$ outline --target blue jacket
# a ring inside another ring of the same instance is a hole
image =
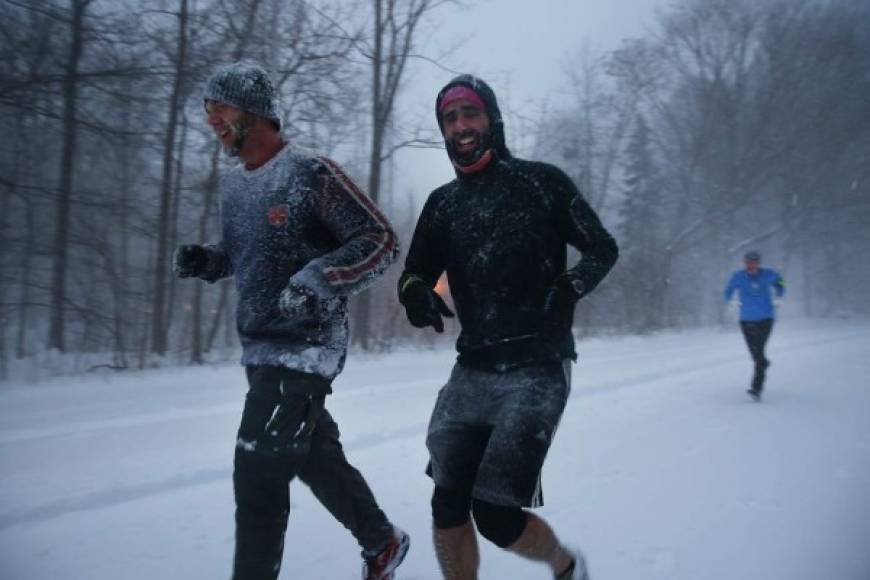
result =
[[[755,321],[774,318],[775,316],[771,290],[775,291],[777,297],[782,297],[785,292],[785,284],[781,275],[772,269],[760,268],[756,274],[751,274],[744,269],[735,272],[731,277],[724,294],[726,301],[730,300],[733,293],[737,291],[741,303],[740,316],[740,321]]]

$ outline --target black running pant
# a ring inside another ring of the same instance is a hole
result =
[[[773,323],[773,319],[765,319],[757,321],[741,321],[740,325],[751,356],[753,360],[755,369],[752,384],[753,389],[759,391],[762,389],[769,361],[765,356],[765,346],[771,332]]]
[[[249,386],[236,445],[233,477],[236,506],[236,546],[232,580],[274,580],[278,578],[283,550],[284,536],[289,514],[289,483],[296,477],[309,486],[316,497],[354,536],[364,550],[375,550],[386,544],[392,534],[392,528],[360,473],[348,463],[341,446],[338,427],[328,412],[319,405],[310,404],[325,395],[288,397],[288,393],[298,394],[306,391],[329,392],[329,384],[322,378],[277,367],[260,366],[247,368]],[[266,424],[274,425],[279,412],[287,419],[281,421],[281,432],[299,436],[284,440],[287,445],[276,445],[273,428],[265,432]],[[312,385],[312,381],[325,381],[325,389]],[[307,421],[314,421],[312,430],[306,429]],[[300,408],[286,408],[297,402]]]

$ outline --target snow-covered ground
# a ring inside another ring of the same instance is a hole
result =
[[[870,321],[784,321],[775,326],[769,349],[772,364],[765,401],[755,405],[745,394],[751,366],[738,328],[582,341],[571,398],[543,473],[546,505],[539,511],[566,541],[585,548],[595,580],[869,580],[870,568]],[[95,580],[216,579],[228,577],[233,547],[231,464],[234,436],[246,386],[241,367],[229,366],[166,370],[123,376],[75,378],[34,385],[0,384],[0,577],[4,580]],[[328,403],[340,426],[349,457],[367,477],[387,514],[412,534],[412,548],[397,577],[406,580],[439,579],[430,540],[429,481],[425,476],[424,430],[437,392],[452,366],[453,352],[436,350],[351,360]],[[357,545],[298,482],[291,487],[293,506],[281,578],[311,580],[358,579],[360,562]],[[546,570],[482,543],[481,579],[546,579]]]

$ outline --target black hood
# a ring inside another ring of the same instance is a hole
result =
[[[441,102],[446,92],[451,88],[459,85],[468,87],[477,93],[483,101],[486,108],[486,112],[489,119],[492,145],[497,155],[501,158],[510,158],[510,153],[505,144],[504,126],[501,112],[494,92],[488,84],[481,79],[469,74],[463,74],[454,78],[439,91],[436,100],[436,119],[443,136],[443,127],[439,110]]]

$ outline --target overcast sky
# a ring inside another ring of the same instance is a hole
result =
[[[467,0],[468,9],[442,8],[439,15],[443,15],[442,24],[436,28],[435,38],[439,45],[450,46],[450,38],[467,38],[466,44],[446,58],[452,68],[473,72],[486,79],[511,84],[502,91],[508,90],[517,101],[536,96],[542,91],[553,91],[561,82],[561,72],[566,55],[587,44],[593,49],[600,51],[616,48],[623,38],[640,35],[653,16],[653,7],[662,4],[662,0]],[[449,73],[435,72],[436,76],[446,77]]]
[[[567,57],[587,46],[597,54],[617,48],[624,38],[641,36],[654,20],[654,7],[666,5],[665,0],[465,0],[466,8],[442,7],[424,33],[427,44],[420,49],[427,55],[442,56],[441,61],[451,69],[476,74],[492,85],[503,109],[511,109],[523,114],[534,115],[534,102],[558,103],[560,90],[564,89],[563,71]],[[452,179],[453,171],[444,152],[414,150],[404,152],[398,159],[396,196],[400,197],[412,191],[419,207],[431,189]],[[433,65],[418,62],[410,74],[403,95],[403,110],[416,110],[416,115],[427,117],[434,127],[434,99],[439,89],[455,75]],[[511,146],[511,126],[506,126],[508,145]],[[443,53],[461,41],[461,46],[447,54]]]

